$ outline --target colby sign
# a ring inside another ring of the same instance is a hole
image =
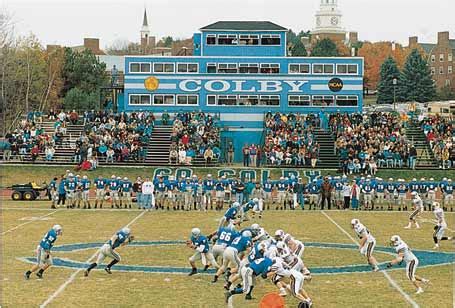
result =
[[[229,80],[215,79],[211,80],[193,79],[179,81],[178,86],[181,91],[188,92],[195,92],[199,91],[203,88],[210,92],[242,92],[247,93],[251,92],[255,93],[260,92],[280,92],[284,90],[295,93],[303,93],[303,86],[308,83],[308,81],[302,80],[286,80],[282,81],[272,80]]]

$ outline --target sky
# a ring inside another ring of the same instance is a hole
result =
[[[201,27],[220,20],[268,20],[296,31],[313,29],[315,25],[315,13],[319,6],[320,0],[0,0],[0,10],[6,11],[12,16],[16,33],[20,35],[35,34],[43,44],[57,44],[67,46],[83,45],[83,37],[93,37],[100,38],[101,47],[105,48],[120,40],[138,42],[144,8],[146,7],[151,34],[159,38],[169,35],[178,38],[188,38]],[[338,0],[338,6],[343,14],[342,25],[348,31],[358,31],[360,40],[377,41],[393,41],[407,45],[408,37],[417,35],[420,42],[436,42],[438,31],[451,31],[451,38],[455,38],[455,20],[452,15],[455,10],[455,0]]]

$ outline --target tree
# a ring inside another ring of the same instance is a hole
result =
[[[435,98],[436,94],[435,84],[431,77],[430,70],[428,64],[417,49],[413,49],[407,58],[400,77],[399,83],[400,95],[405,101],[428,102]]]
[[[339,56],[339,55],[336,44],[331,40],[328,37],[317,42],[313,48],[311,54],[311,56],[318,57],[335,57]]]
[[[400,72],[396,63],[394,59],[390,56],[382,63],[380,70],[380,78],[377,89],[378,91],[378,100],[377,98],[378,103],[394,103],[395,95],[397,94],[393,92],[399,89],[393,89],[398,86],[393,84],[393,80],[395,77],[398,81],[400,74]]]
[[[447,100],[454,100],[455,98],[455,89],[453,89],[448,85],[447,85],[443,87],[439,89],[439,90],[437,93],[437,99],[442,101]]]
[[[96,108],[99,104],[99,97],[98,92],[87,93],[82,90],[78,88],[71,88],[67,93],[64,99],[64,108],[67,110],[75,110],[79,111],[91,109],[98,109]]]
[[[307,56],[307,52],[304,45],[301,41],[300,38],[291,48],[291,56],[299,57],[302,56]]]

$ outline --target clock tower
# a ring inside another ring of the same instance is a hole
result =
[[[345,29],[341,26],[341,19],[342,15],[339,9],[337,4],[338,0],[320,0],[320,7],[315,16],[316,22],[316,27],[311,31],[312,37],[312,41],[320,40],[325,38],[329,38],[334,41],[340,41],[345,43],[346,37],[346,33]]]

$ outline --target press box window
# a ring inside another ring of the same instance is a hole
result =
[[[337,74],[357,74],[357,65],[355,64],[337,64]]]
[[[194,63],[181,63],[177,64],[177,72],[182,73],[197,73],[198,71],[198,65]]]
[[[260,67],[260,73],[267,74],[278,74],[279,72],[279,64],[261,64]]]
[[[150,95],[131,94],[129,96],[129,104],[132,105],[150,105]]]
[[[235,95],[219,95],[218,98],[218,104],[216,105],[228,105],[232,106],[237,105],[237,96]]]
[[[289,73],[292,74],[309,74],[310,72],[310,65],[308,64],[290,64],[289,67]]]
[[[261,105],[272,106],[279,106],[280,102],[280,96],[278,95],[261,95],[259,104]]]
[[[155,94],[153,97],[153,105],[174,105],[175,103],[175,99],[174,95],[168,95],[164,94],[164,95]]]
[[[173,73],[174,71],[174,64],[172,63],[154,63],[154,72],[157,73]]]
[[[239,45],[259,45],[259,36],[257,35],[240,35],[239,38]]]
[[[217,67],[215,63],[208,63],[207,66],[207,73],[216,73],[217,71]]]
[[[215,45],[216,43],[216,35],[210,34],[208,34],[206,38],[206,44],[209,45]]]
[[[150,73],[151,71],[151,64],[149,63],[130,63],[130,73]]]
[[[239,96],[238,105],[243,106],[254,106],[259,104],[259,100],[257,95],[241,95]]]
[[[334,97],[332,96],[313,96],[313,106],[330,106],[334,105]]]
[[[207,98],[207,105],[216,105],[216,95],[208,95]]]
[[[357,96],[337,96],[336,99],[336,105],[339,106],[357,106],[358,104],[358,100]]]
[[[237,45],[237,35],[225,34],[222,34],[218,35],[218,45]]]
[[[198,95],[178,95],[177,98],[177,105],[198,105]]]
[[[276,35],[272,34],[273,35],[262,35],[261,38],[261,44],[264,45],[280,45],[280,35]]]
[[[237,73],[237,64],[235,63],[222,63],[218,64],[218,73]]]
[[[248,64],[242,63],[240,64],[239,65],[239,73],[248,74],[254,74],[259,72],[259,65],[257,64]]]
[[[333,74],[334,72],[334,65],[332,64],[314,64],[313,67],[313,73],[316,74]]]
[[[310,96],[306,95],[289,95],[288,98],[288,102],[289,106],[309,106],[310,104]]]

